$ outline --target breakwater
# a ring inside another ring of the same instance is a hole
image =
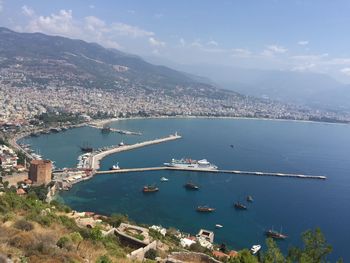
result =
[[[285,177],[289,178],[308,179],[315,179],[324,180],[328,177],[324,176],[307,175],[299,174],[282,173],[268,172],[258,172],[250,171],[228,170],[220,170],[198,169],[185,168],[167,167],[148,167],[146,168],[138,168],[122,169],[106,171],[97,171],[96,174],[122,173],[135,172],[157,171],[162,170],[186,171],[195,172],[219,173],[234,174],[248,175],[259,176],[266,176]]]
[[[105,157],[112,154],[120,152],[127,151],[147,146],[166,142],[176,140],[181,138],[181,136],[176,133],[163,138],[162,138],[146,141],[130,145],[128,145],[116,146],[111,148],[94,154],[94,153],[89,157],[90,159],[89,164],[91,169],[95,170],[99,169],[100,165],[100,161]]]

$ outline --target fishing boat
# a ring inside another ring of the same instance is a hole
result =
[[[110,169],[111,170],[119,170],[120,169],[119,164],[118,162],[117,164],[112,166]]]
[[[254,200],[252,196],[250,195],[248,195],[246,199],[248,203],[249,202],[253,202]]]
[[[282,233],[282,228],[280,232],[276,231],[272,228],[273,229],[270,229],[266,231],[265,232],[266,236],[270,237],[274,239],[279,239],[283,240],[287,238],[288,236]]]
[[[159,191],[159,188],[153,185],[147,185],[143,187],[143,192],[146,193],[155,192]]]
[[[169,181],[169,179],[165,177],[161,177],[160,180],[161,182],[165,182]]]
[[[214,212],[215,210],[215,208],[213,208],[206,206],[198,206],[196,209],[197,212]]]
[[[238,201],[239,202],[234,203],[234,207],[237,209],[242,210],[247,210],[247,206],[246,206],[242,203]]]
[[[222,228],[224,227],[220,224],[216,224],[215,227],[218,228]]]
[[[253,255],[254,255],[260,251],[261,247],[261,245],[253,245],[250,250]]]
[[[185,184],[184,187],[189,190],[197,190],[200,188],[198,186],[191,182],[189,182]]]

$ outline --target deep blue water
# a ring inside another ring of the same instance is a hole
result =
[[[278,244],[284,249],[293,244],[300,244],[300,234],[306,230],[319,225],[334,248],[332,260],[342,256],[347,263],[350,259],[345,250],[350,242],[350,126],[329,124],[279,121],[212,119],[151,119],[120,121],[113,124],[114,127],[143,132],[143,136],[126,136],[113,133],[106,135],[99,130],[87,127],[74,129],[62,133],[24,139],[47,158],[55,160],[58,167],[68,167],[76,165],[76,159],[79,154],[79,146],[87,140],[93,147],[116,144],[122,141],[129,143],[165,136],[176,131],[183,135],[183,139],[109,156],[102,161],[102,169],[107,169],[118,161],[121,168],[159,166],[173,158],[190,157],[194,159],[206,158],[222,169],[298,173],[328,176],[326,181],[270,177],[168,171],[99,175],[91,180],[75,185],[71,191],[62,193],[61,198],[69,205],[75,209],[83,211],[95,211],[102,214],[125,213],[132,219],[140,223],[161,224],[168,227],[172,226],[191,233],[196,233],[200,228],[215,229],[215,241],[225,243],[236,249],[247,247],[257,243],[264,244],[264,230],[273,226],[278,230],[283,226],[283,231],[289,235],[289,239]],[[234,201],[244,198],[248,194],[253,195],[255,200],[249,207],[248,211],[236,211],[232,205]],[[158,193],[146,195],[141,192],[143,185],[155,183],[161,188]],[[215,207],[216,211],[211,214],[200,214],[194,210],[197,205],[207,205]],[[183,184],[190,180],[197,183],[201,188],[196,192],[185,191]],[[163,176],[169,178],[169,182],[162,183],[158,180]],[[219,230],[214,228],[215,224],[221,224],[225,227]]]

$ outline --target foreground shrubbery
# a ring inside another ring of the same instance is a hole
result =
[[[49,258],[51,262],[80,262],[84,261],[93,262],[117,262],[126,256],[130,249],[121,245],[119,240],[115,235],[103,236],[100,227],[95,227],[91,229],[85,228],[80,228],[72,218],[68,217],[66,213],[71,212],[70,208],[55,201],[48,204],[40,200],[35,192],[21,197],[11,191],[7,191],[0,198],[0,254],[12,255],[16,262],[44,262]],[[247,250],[240,251],[237,257],[225,260],[231,263],[291,263],[295,262],[304,263],[319,263],[328,262],[327,258],[332,250],[321,231],[318,229],[305,232],[302,236],[303,248],[290,248],[286,257],[282,254],[276,243],[271,239],[267,239],[266,244],[267,251],[261,253],[258,257],[254,256]],[[169,247],[169,251],[179,250],[179,240],[176,235],[177,231],[170,229],[164,237],[156,231],[150,229],[149,236],[161,241]],[[128,220],[127,216],[115,214],[108,218],[104,218],[105,222],[115,227]],[[205,249],[198,244],[194,244],[189,249],[193,251],[211,254],[209,250]],[[157,255],[157,251],[150,250],[145,256],[152,261]],[[39,193],[43,190],[38,189]]]

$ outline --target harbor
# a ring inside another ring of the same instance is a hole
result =
[[[123,169],[104,171],[96,171],[95,174],[101,174],[124,173],[135,172],[158,171],[164,170],[181,171],[195,172],[208,173],[215,173],[236,174],[256,176],[271,176],[287,178],[310,179],[315,179],[324,180],[328,178],[325,176],[308,175],[298,174],[283,173],[265,172],[240,171],[236,170],[222,170],[200,169],[182,168],[170,167],[149,167],[145,168],[137,168]]]
[[[156,144],[164,143],[170,141],[176,140],[182,138],[181,136],[176,133],[162,138],[141,142],[130,145],[125,145],[125,144],[114,146],[109,147],[105,150],[99,151],[101,152],[92,153],[89,158],[90,158],[89,165],[91,167],[84,167],[96,170],[100,168],[100,161],[105,157],[109,155],[117,153],[131,150]]]

